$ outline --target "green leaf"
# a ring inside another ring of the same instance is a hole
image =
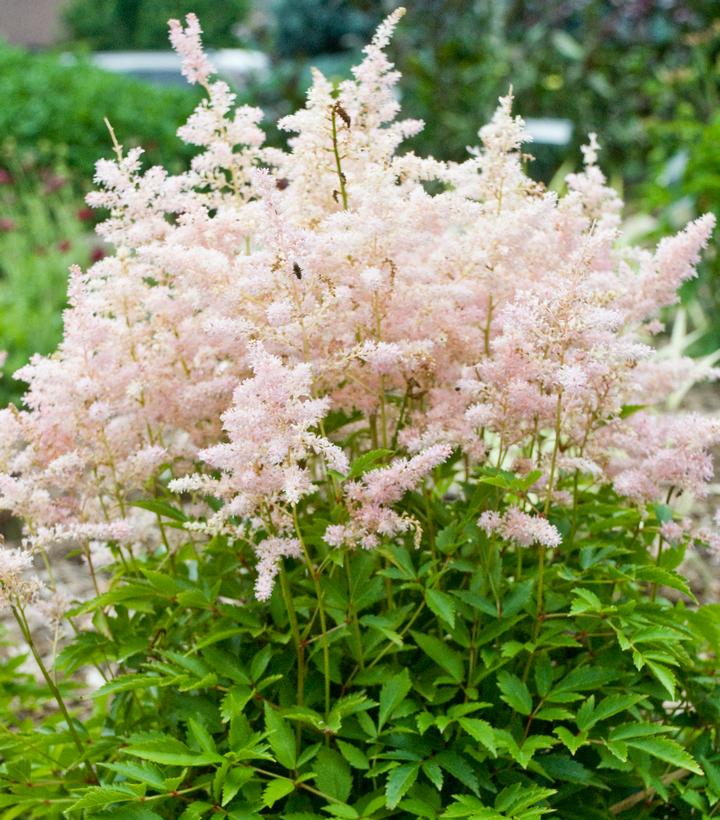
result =
[[[117,773],[129,780],[136,780],[146,784],[159,791],[164,791],[166,787],[165,781],[159,770],[154,766],[148,763],[136,763],[128,760],[128,762],[110,763],[100,763],[101,766]]]
[[[193,801],[180,816],[179,820],[199,820],[213,810],[213,804],[203,801]]]
[[[515,675],[504,670],[498,673],[497,680],[501,693],[502,699],[515,711],[523,715],[530,715],[532,708],[532,699],[527,686],[520,678]]]
[[[548,700],[557,702],[556,695],[578,692],[591,689],[595,689],[608,683],[618,678],[620,674],[617,670],[609,669],[602,667],[589,667],[585,666],[574,669],[553,687],[548,696]]]
[[[386,722],[395,710],[403,701],[411,689],[411,683],[408,670],[406,668],[391,678],[382,686],[380,694],[380,703],[378,723],[378,731],[380,731]]]
[[[654,661],[646,660],[647,666],[651,671],[654,676],[662,685],[668,693],[671,699],[675,699],[676,686],[677,682],[676,678],[673,672],[665,666]]]
[[[416,781],[420,767],[418,763],[410,763],[399,766],[391,771],[388,776],[385,792],[386,797],[385,804],[387,809],[394,809],[398,804],[402,798]]]
[[[460,718],[458,721],[459,725],[475,740],[482,744],[493,756],[497,756],[494,731],[491,725],[485,720],[474,718]]]
[[[444,642],[433,636],[427,635],[414,631],[411,633],[413,638],[422,651],[447,672],[456,683],[462,682],[464,678],[464,664],[461,656],[453,650]]]
[[[455,801],[439,816],[444,820],[456,820],[460,818],[472,820],[504,820],[507,816],[499,813],[495,810],[486,806],[478,799],[468,795],[455,795]]]
[[[626,723],[612,728],[610,732],[610,740],[625,740],[629,738],[645,737],[668,733],[674,730],[670,727],[655,723]]]
[[[295,788],[294,784],[291,780],[278,779],[270,781],[263,792],[263,804],[270,808],[279,800],[293,792]]]
[[[626,745],[644,752],[650,755],[680,768],[686,769],[701,776],[703,771],[691,755],[678,743],[670,738],[658,737],[648,737],[646,738],[629,738],[625,740]]]
[[[220,710],[223,722],[228,722],[233,718],[242,714],[246,705],[250,701],[253,696],[253,691],[250,687],[240,685],[233,687],[227,691],[222,700]]]
[[[588,730],[599,722],[626,710],[646,699],[644,695],[631,695],[617,694],[605,697],[595,708],[590,710],[589,714],[585,715],[582,710],[578,712],[577,721],[578,728],[582,730]]]
[[[327,726],[334,732],[339,732],[342,725],[342,720],[347,716],[368,710],[376,705],[364,692],[358,692],[340,697],[331,709],[327,719]]]
[[[131,502],[131,506],[141,508],[155,513],[161,517],[170,518],[179,522],[184,522],[188,520],[184,512],[174,507],[168,503],[159,499],[148,499]]]
[[[99,698],[105,696],[138,689],[145,689],[154,686],[167,686],[172,684],[173,678],[162,678],[155,674],[138,674],[132,673],[125,675],[120,675],[116,678],[104,684],[92,694],[94,698]]]
[[[425,598],[427,605],[432,612],[447,623],[454,630],[455,622],[455,606],[452,598],[445,593],[435,589],[427,589],[425,592]]]
[[[623,406],[620,413],[620,418],[623,419],[627,418],[642,410],[646,409],[647,405],[637,404],[629,404]]]
[[[572,594],[575,598],[570,609],[570,614],[578,614],[586,612],[599,612],[603,611],[603,605],[599,598],[595,593],[588,589],[582,588],[576,588],[572,590]]]
[[[673,570],[666,569],[655,565],[643,565],[635,568],[635,577],[639,580],[651,582],[663,586],[674,589],[681,592],[693,601],[698,602],[692,591],[683,577]]]
[[[446,771],[462,783],[476,795],[479,793],[479,784],[477,776],[474,769],[463,756],[456,752],[449,750],[443,750],[435,755],[436,762]]]
[[[234,798],[245,783],[253,777],[254,771],[249,767],[237,767],[229,770],[226,775],[222,788],[222,806],[226,806]]]
[[[129,788],[120,786],[99,786],[90,789],[78,800],[70,807],[70,811],[77,811],[85,809],[96,809],[110,805],[119,802],[124,802],[133,801],[138,799],[138,793]]]
[[[205,727],[193,718],[189,718],[188,722],[188,726],[193,737],[202,751],[212,755],[217,754],[217,748],[214,740]]]
[[[495,802],[495,808],[511,817],[515,817],[525,810],[547,799],[558,792],[553,789],[539,787],[517,782],[503,789],[497,796]]]
[[[154,735],[147,737],[141,736],[136,741],[131,740],[131,745],[123,749],[124,753],[162,764],[186,767],[199,766],[222,762],[223,758],[215,753],[194,751],[175,738],[169,735]]]
[[[421,765],[423,771],[438,791],[442,790],[444,778],[441,767],[433,760],[425,760]]]
[[[555,728],[553,731],[570,752],[574,756],[578,749],[588,742],[587,736],[587,732],[581,732],[576,736],[571,733],[567,728],[561,726]]]
[[[267,645],[255,654],[251,663],[250,674],[252,680],[256,682],[260,680],[268,665],[272,656],[272,647]]]
[[[321,791],[335,798],[341,802],[345,802],[349,796],[352,789],[352,776],[347,762],[340,754],[326,746],[322,746],[312,764],[316,774],[315,786]]]
[[[268,735],[268,742],[278,762],[287,769],[294,769],[296,764],[296,746],[295,735],[291,727],[266,701],[264,705],[266,731]]]
[[[379,448],[363,454],[354,460],[351,465],[347,478],[352,479],[359,477],[372,468],[379,462],[393,454],[393,450]]]
[[[370,768],[370,764],[364,752],[356,746],[338,739],[337,744],[339,751],[352,767],[357,769],[366,770]]]

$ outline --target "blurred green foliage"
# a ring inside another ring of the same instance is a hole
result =
[[[111,143],[104,118],[111,122],[119,139],[125,146],[141,145],[146,149],[149,164],[168,163],[177,167],[187,159],[188,153],[175,135],[177,127],[190,113],[198,98],[195,92],[181,88],[155,88],[143,82],[104,71],[79,58],[45,54],[35,54],[0,44],[0,143],[11,144],[15,153],[30,157],[43,168],[63,164],[73,175],[73,179],[89,184],[96,160],[111,153]]]
[[[597,131],[603,146],[603,167],[632,185],[645,179],[650,144],[648,125],[658,115],[666,114],[672,106],[663,86],[666,74],[682,70],[695,59],[695,48],[687,35],[705,31],[720,12],[714,0],[660,0],[566,0],[556,3],[534,0],[412,0],[397,32],[391,53],[403,75],[402,100],[406,115],[426,120],[425,130],[411,144],[416,150],[462,159],[466,146],[477,143],[477,130],[491,116],[498,98],[513,86],[517,111],[528,117],[559,117],[572,122],[575,153],[590,131]],[[342,77],[357,54],[352,52],[395,3],[378,0],[269,0],[255,4],[264,11],[264,25],[257,29],[257,43],[276,59],[271,81],[257,91],[265,106],[282,113],[298,106],[308,84],[310,63],[326,69],[334,80]],[[538,145],[531,150],[537,159],[532,172],[541,179],[549,179],[568,150]],[[336,54],[334,63],[314,45],[330,43]],[[338,37],[336,32],[344,28],[350,36]],[[335,13],[328,22],[326,12],[331,6]]]
[[[0,155],[0,309],[0,350],[7,352],[7,361],[0,384],[0,404],[19,400],[25,386],[12,378],[12,374],[29,360],[33,353],[49,353],[55,348],[61,336],[63,309],[65,305],[68,268],[73,264],[87,265],[104,254],[102,246],[92,233],[93,213],[86,208],[64,173],[20,161],[12,151],[7,150]]]
[[[673,69],[664,66],[659,70],[655,92],[656,116],[649,124],[648,135],[652,147],[647,156],[644,184],[636,193],[636,206],[654,212],[657,217],[655,234],[679,229],[689,220],[707,211],[720,216],[720,57],[720,17],[702,30],[685,36],[685,44],[689,49],[689,61]],[[697,356],[720,348],[720,257],[714,242],[704,255],[698,278],[684,287],[683,301],[693,306],[691,321],[697,340],[689,351]]]
[[[71,0],[64,9],[64,21],[76,40],[82,41],[94,49],[105,50],[155,49],[167,47],[167,22],[169,18],[180,18],[191,12],[196,13],[201,20],[207,44],[212,47],[237,46],[237,41],[233,33],[234,26],[245,17],[248,11],[249,0],[145,0]]]

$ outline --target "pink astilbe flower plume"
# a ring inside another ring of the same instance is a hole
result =
[[[332,525],[325,532],[325,541],[333,546],[359,544],[366,548],[376,547],[381,538],[389,538],[412,529],[419,533],[419,526],[415,520],[392,509],[392,504],[398,501],[410,490],[420,488],[423,481],[434,468],[448,459],[453,449],[448,445],[437,444],[408,459],[404,458],[395,459],[386,467],[374,469],[366,473],[360,480],[345,483],[345,493],[349,506],[350,524]]]
[[[191,84],[206,84],[209,77],[215,70],[203,50],[201,36],[203,32],[196,14],[190,13],[186,15],[186,24],[184,28],[178,20],[173,19],[169,21],[170,40],[173,47],[182,59],[182,72]]]
[[[464,162],[448,162],[403,151],[402,143],[423,125],[400,117],[397,73],[387,52],[400,8],[381,25],[351,76],[336,87],[316,70],[303,108],[278,122],[289,135],[287,151],[265,146],[260,109],[239,105],[202,50],[200,24],[193,15],[170,24],[170,36],[189,82],[200,84],[207,95],[177,134],[198,150],[187,172],[143,168],[143,151],[115,146],[115,157],[99,161],[89,203],[110,213],[98,230],[109,252],[87,270],[71,269],[62,343],[50,357],[35,356],[17,375],[29,384],[23,408],[0,410],[0,507],[23,519],[26,548],[76,547],[89,561],[117,545],[143,551],[184,535],[160,533],[156,516],[133,502],[168,485],[193,518],[194,529],[227,534],[257,554],[257,597],[268,598],[282,559],[299,556],[297,518],[329,502],[336,516],[322,524],[326,545],[367,547],[422,537],[418,522],[400,507],[406,493],[425,488],[438,464],[452,493],[482,465],[538,474],[529,504],[549,511],[548,519],[514,507],[484,515],[480,525],[518,547],[559,544],[551,508],[566,505],[568,472],[643,504],[666,499],[668,492],[704,495],[713,471],[708,448],[720,439],[716,421],[661,412],[664,397],[695,379],[717,377],[718,371],[659,355],[650,345],[659,310],[675,301],[677,288],[692,275],[715,222],[706,214],[653,251],[621,244],[621,202],[600,169],[598,139],[590,135],[580,172],[569,175],[562,197],[533,182],[525,172],[527,133],[507,93]],[[349,462],[372,450],[385,450],[374,469],[346,481]]]
[[[502,515],[494,511],[487,511],[482,514],[477,522],[479,527],[489,535],[496,533],[502,538],[515,543],[523,547],[529,547],[535,544],[539,544],[548,547],[558,547],[562,541],[561,535],[557,528],[543,517],[530,515],[515,507],[510,507]]]

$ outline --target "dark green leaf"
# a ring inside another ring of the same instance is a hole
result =
[[[390,809],[394,809],[416,780],[419,772],[419,764],[415,763],[405,764],[391,770],[388,776],[385,793],[386,797],[386,807]]]
[[[502,699],[515,711],[523,715],[529,715],[532,710],[532,699],[527,686],[520,678],[515,675],[503,670],[498,673],[497,680],[501,693]]]

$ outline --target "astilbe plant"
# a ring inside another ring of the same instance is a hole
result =
[[[197,18],[169,25],[186,77],[208,93],[179,135],[199,149],[189,171],[173,177],[157,166],[142,173],[139,149],[98,162],[93,205],[110,210],[98,232],[117,250],[85,271],[71,271],[63,342],[52,356],[35,359],[17,375],[29,384],[25,408],[1,413],[2,507],[24,521],[23,543],[0,553],[1,594],[43,671],[48,695],[25,681],[1,681],[6,718],[0,732],[2,817],[230,818],[446,818],[711,817],[720,799],[718,652],[720,615],[715,604],[699,605],[677,569],[687,548],[703,550],[711,561],[720,539],[690,516],[688,500],[707,494],[719,421],[661,409],[675,387],[716,374],[657,354],[651,344],[661,311],[690,276],[714,224],[706,215],[651,251],[621,243],[620,200],[600,172],[594,135],[561,198],[525,176],[524,129],[506,96],[466,161],[455,165],[397,150],[422,124],[398,119],[397,75],[384,52],[401,10],[383,22],[352,79],[334,87],[317,72],[304,109],[279,123],[291,135],[288,152],[263,147],[260,110],[238,107],[202,51]],[[70,549],[81,556],[96,594],[65,604],[51,571]],[[38,641],[37,612],[70,632],[52,668]]]

